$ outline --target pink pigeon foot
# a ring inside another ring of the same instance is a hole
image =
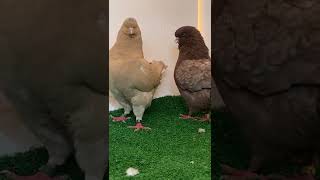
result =
[[[199,118],[200,121],[203,122],[210,122],[211,120],[209,114],[205,114],[204,116]]]
[[[209,114],[204,115],[204,117],[195,117],[188,115],[180,114],[180,117],[178,118],[182,119],[186,119],[184,120],[188,119],[197,120],[203,122],[208,121],[209,123],[210,119]]]
[[[49,176],[41,172],[39,172],[33,175],[29,176],[21,176],[17,175],[13,172],[5,170],[6,171],[1,171],[0,174],[2,174],[4,175],[8,178],[14,180],[65,180],[68,178],[65,176],[49,177]]]
[[[112,121],[115,122],[124,122],[130,118],[128,117],[122,116],[116,117],[112,116]]]
[[[186,119],[184,120],[189,119],[194,119],[192,116],[183,114],[182,115],[181,113],[179,118],[182,119]]]
[[[138,122],[138,124],[137,122],[135,126],[128,126],[128,128],[132,128],[136,130],[133,131],[138,131],[143,129],[147,130],[151,130],[151,128],[143,126],[142,123]]]

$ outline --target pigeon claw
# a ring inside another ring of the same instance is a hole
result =
[[[138,122],[138,124],[137,122],[135,126],[128,126],[128,128],[131,128],[136,129],[134,131],[144,130],[142,129],[147,130],[151,130],[151,128],[143,126],[142,123]]]
[[[117,117],[111,116],[112,117],[112,121],[115,122],[126,122],[126,120],[131,119],[129,117],[121,116]]]
[[[204,115],[204,117],[195,117],[188,115],[180,114],[180,117],[178,118],[186,120],[189,119],[198,121],[203,122],[210,122],[210,118],[209,114]]]
[[[210,120],[210,115],[209,114],[205,114],[204,117],[200,117],[199,120],[201,122],[210,122],[211,118]]]
[[[194,119],[192,116],[183,114],[180,114],[180,117],[178,118],[183,119]]]

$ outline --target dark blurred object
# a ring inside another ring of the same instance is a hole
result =
[[[263,169],[266,162],[274,163],[294,160],[294,162],[305,166],[314,166],[317,160],[316,155],[319,151],[320,125],[319,114],[320,110],[320,3],[316,0],[273,1],[259,0],[254,1],[244,0],[232,1],[226,0],[213,0],[214,9],[213,26],[213,75],[224,102],[235,118],[251,150],[251,159],[248,171],[257,172]],[[307,176],[301,175],[301,179]]]
[[[42,0],[20,1],[0,1],[0,90],[12,104],[19,117],[46,147],[50,157],[47,165],[40,169],[52,176],[56,166],[62,164],[69,155],[74,152],[79,165],[84,172],[87,180],[102,180],[107,164],[107,116],[107,83],[108,79],[107,70],[107,2],[103,0],[86,1],[82,0],[76,2],[59,0],[55,1]]]

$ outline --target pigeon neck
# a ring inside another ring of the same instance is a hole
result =
[[[189,46],[181,46],[179,50],[179,54],[178,61],[187,60],[191,60],[208,59],[210,58],[208,50],[208,48],[204,45],[200,46],[202,45],[194,46],[196,45],[193,45]]]
[[[117,42],[114,45],[112,49],[119,51],[118,53],[120,53],[124,55],[125,56],[127,55],[128,57],[143,58],[144,56],[142,48],[142,39],[140,38],[130,39],[127,37],[123,37],[121,38],[117,38]]]

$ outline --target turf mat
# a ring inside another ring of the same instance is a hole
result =
[[[173,180],[180,179],[186,180],[191,179],[204,180],[211,179],[211,128],[209,123],[190,120],[185,120],[179,119],[179,114],[187,113],[187,109],[181,96],[167,96],[153,100],[151,107],[147,109],[144,115],[142,123],[146,126],[153,129],[149,131],[141,131],[135,132],[127,127],[135,124],[135,118],[131,113],[130,117],[133,117],[125,123],[119,122],[112,122],[110,117],[109,124],[109,149],[110,165],[109,176],[111,180],[129,179],[133,177],[126,177],[126,170],[130,167],[138,169],[140,173],[132,178],[145,180],[152,179],[168,179]],[[122,114],[124,110],[112,111],[111,115],[118,116]],[[205,129],[206,133],[198,133],[199,128]]]

